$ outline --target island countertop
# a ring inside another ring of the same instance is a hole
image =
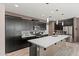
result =
[[[58,35],[56,36],[48,36],[35,39],[29,40],[27,41],[29,42],[37,45],[38,46],[45,48],[47,48],[52,45],[56,43],[69,37],[71,36],[67,35]]]

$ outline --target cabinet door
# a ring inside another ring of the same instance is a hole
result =
[[[6,37],[13,37],[14,36],[14,32],[15,26],[14,28],[15,23],[13,19],[13,17],[9,16],[4,17],[6,18]]]
[[[74,40],[75,42],[79,41],[79,18],[74,18]]]
[[[15,26],[14,28],[15,23],[13,19],[15,17],[7,16],[5,17],[6,21],[6,25],[5,23],[6,28],[5,33],[6,34],[5,37],[6,37],[5,40],[5,48],[6,46],[5,51],[8,52],[9,52],[13,50],[13,48],[14,42],[13,44],[14,41],[13,40],[15,36]]]
[[[63,31],[67,32],[65,33],[68,34],[68,26],[64,26],[63,29]]]
[[[72,35],[72,26],[69,26],[69,34]]]
[[[77,41],[79,41],[79,18],[77,18],[77,31],[76,29],[77,33],[76,31],[77,35]]]
[[[68,34],[72,35],[72,26],[64,26],[63,29],[64,32],[65,30],[67,35]]]

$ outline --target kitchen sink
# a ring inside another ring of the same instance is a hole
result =
[[[59,35],[52,35],[52,37],[57,37]]]

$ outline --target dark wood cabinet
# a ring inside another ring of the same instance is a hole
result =
[[[57,25],[55,21],[55,30],[63,30],[63,26],[69,26],[73,26],[73,18],[69,18],[71,19],[62,20],[58,21],[58,23]],[[63,21],[63,25],[62,24]]]
[[[8,15],[6,15],[5,18],[6,22],[5,20],[6,25],[5,23],[6,28],[5,31],[6,32],[5,37],[5,52],[7,53],[15,51],[26,47],[31,46],[29,45],[31,44],[26,41],[32,38],[28,38],[22,39],[21,36],[21,31],[29,31],[33,30],[33,27],[35,23],[34,21],[26,20],[28,19],[23,19],[19,17],[12,16]],[[42,24],[38,26],[42,27],[40,28],[45,28],[45,24],[44,26],[42,22]],[[37,24],[38,25],[39,21]]]
[[[56,24],[55,22],[55,30],[63,30],[63,28],[62,23]]]
[[[64,24],[64,26],[72,26],[73,24],[73,18],[67,20],[63,20]]]
[[[33,29],[32,26],[32,22],[29,23],[29,21],[21,19],[20,17],[17,17],[6,15],[5,20],[6,18],[6,22],[5,27],[6,25],[5,33],[6,31],[5,37],[6,35],[5,42],[5,52],[8,53],[14,51],[15,51],[22,48],[30,46],[28,45],[30,44],[26,41],[29,39],[24,39],[24,41],[21,37],[21,31],[28,30],[32,30]]]

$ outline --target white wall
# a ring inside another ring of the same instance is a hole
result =
[[[5,8],[3,4],[0,4],[0,55],[5,55]]]

